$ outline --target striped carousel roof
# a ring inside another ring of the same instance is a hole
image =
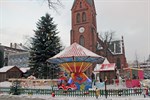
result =
[[[56,63],[60,64],[58,63],[75,62],[91,62],[102,63],[104,61],[104,57],[98,55],[85,48],[80,45],[76,43],[73,43],[72,45],[68,47],[64,50],[53,57],[48,59],[47,61],[51,63]]]

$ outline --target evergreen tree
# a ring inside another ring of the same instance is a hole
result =
[[[31,67],[30,73],[34,74],[36,77],[41,78],[48,78],[48,76],[54,76],[48,74],[52,74],[54,73],[50,73],[52,70],[57,74],[59,70],[58,71],[58,66],[56,66],[52,64],[47,64],[46,60],[51,57],[52,57],[58,53],[62,50],[62,46],[60,42],[60,38],[57,36],[58,32],[57,31],[56,26],[53,21],[53,19],[49,14],[45,14],[47,15],[41,17],[41,18],[37,23],[37,29],[35,30],[34,31],[35,34],[33,38],[32,37],[32,41],[31,45],[32,45],[30,53],[29,63],[30,69]],[[54,77],[50,77],[52,78],[56,78],[56,76]]]
[[[4,64],[4,54],[2,50],[0,48],[0,68],[2,68]]]

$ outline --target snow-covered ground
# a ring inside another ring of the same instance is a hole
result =
[[[73,97],[61,96],[57,96],[53,97],[50,95],[31,95],[33,96],[29,95],[23,95],[13,96],[15,95],[1,94],[0,92],[0,100],[97,100],[96,97]],[[107,99],[103,96],[104,97],[99,97],[98,100],[136,100],[134,99],[139,100],[150,100],[150,97],[143,98],[145,97],[142,95],[140,96],[128,96],[114,97],[116,96],[112,97],[108,97]],[[11,85],[11,83],[9,82],[1,82],[0,84],[0,88],[3,87],[10,87]],[[118,87],[112,85],[108,85],[107,88],[107,89],[118,88],[122,88],[122,86],[118,86]],[[42,86],[38,87],[32,87],[35,88],[49,88],[46,86],[47,87]]]
[[[6,81],[4,82],[0,82],[0,87],[9,87],[13,84],[10,82]]]
[[[95,97],[74,97],[60,96],[53,97],[50,95],[32,95],[34,96],[22,95],[17,96],[11,95],[7,95],[1,94],[0,96],[0,100],[97,100]],[[150,100],[150,97],[143,98],[145,97],[142,96],[131,96],[127,97],[108,97],[107,99],[104,97],[99,97],[98,100],[135,100],[135,99],[138,100]]]

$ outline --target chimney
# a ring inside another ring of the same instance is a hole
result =
[[[17,47],[17,43],[14,43],[15,47],[14,46],[15,50]]]
[[[22,46],[22,43],[20,43],[20,46]]]
[[[10,47],[12,48],[12,43],[10,43]]]
[[[125,50],[124,43],[124,39],[122,35],[122,50],[123,54],[125,54]]]

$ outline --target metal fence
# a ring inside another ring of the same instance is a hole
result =
[[[60,90],[44,89],[33,89],[21,88],[16,90],[20,93],[19,94],[35,95],[51,95],[52,93],[53,92],[54,92],[56,96],[73,96],[71,97],[80,96],[84,97],[88,96],[93,97],[95,96],[95,90],[86,90],[80,91],[78,90],[74,91],[70,90],[66,91]],[[143,89],[139,88],[135,89],[114,89],[104,90],[100,90],[100,96],[105,96],[109,97],[114,96],[135,96],[142,95]],[[0,93],[4,93],[11,94],[12,90],[10,89],[12,88],[0,87]],[[148,90],[150,95],[150,88]]]

